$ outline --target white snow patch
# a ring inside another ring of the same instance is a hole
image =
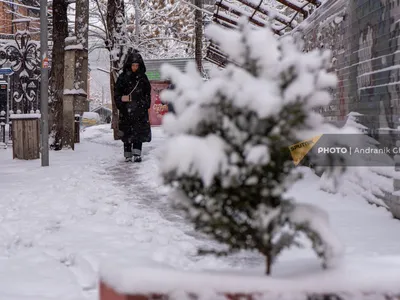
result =
[[[296,183],[288,193],[288,197],[294,196],[301,202],[313,204],[328,211],[331,226],[344,243],[346,254],[341,266],[323,271],[313,252],[308,248],[285,251],[274,266],[272,279],[264,278],[264,259],[258,255],[246,251],[227,258],[201,257],[196,255],[196,248],[214,244],[195,235],[191,226],[187,224],[170,208],[165,189],[158,180],[159,167],[157,156],[164,158],[163,145],[170,140],[161,128],[152,128],[153,141],[143,146],[144,159],[141,165],[124,164],[122,142],[114,140],[110,124],[87,128],[81,135],[81,141],[74,150],[50,151],[50,167],[42,168],[38,160],[30,161],[12,160],[12,149],[0,149],[0,219],[0,299],[15,300],[64,300],[98,299],[98,290],[92,283],[98,281],[98,271],[111,284],[131,291],[173,291],[186,287],[201,292],[205,290],[253,291],[257,289],[283,292],[295,290],[308,291],[397,291],[400,266],[400,239],[396,238],[400,230],[400,224],[386,209],[369,206],[358,193],[347,196],[329,194],[319,189],[319,178],[306,167],[304,181]],[[192,274],[200,270],[216,270],[222,272],[210,274]],[[189,270],[193,273],[184,273],[177,270]],[[101,261],[108,265],[100,268]],[[164,270],[171,267],[177,271]]]
[[[83,50],[84,48],[85,47],[81,44],[77,44],[75,45],[69,45],[64,47],[66,48],[64,48],[66,51],[71,50]]]
[[[179,174],[199,174],[202,179],[205,186],[209,186],[217,173],[223,169],[227,162],[227,159],[224,150],[224,142],[219,137],[212,135],[203,138],[187,135],[182,135],[167,143],[165,151],[164,162],[160,171],[167,173],[173,171],[177,172]]]
[[[12,120],[15,119],[39,119],[41,118],[41,114],[37,114],[33,113],[34,114],[11,114],[9,118]]]
[[[246,156],[246,162],[253,164],[261,164],[259,163],[265,164],[269,162],[270,161],[270,157],[269,148],[265,145],[259,145],[252,147],[248,152]]]
[[[86,95],[86,92],[81,88],[79,89],[64,89],[64,95]]]
[[[286,278],[270,278],[263,276],[254,276],[232,272],[230,275],[216,272],[183,272],[161,268],[147,268],[108,263],[103,265],[100,271],[101,279],[118,292],[130,294],[168,294],[182,292],[191,292],[201,296],[226,292],[235,293],[262,293],[269,296],[273,295],[298,296],[299,294],[325,292],[329,293],[334,292],[348,293],[356,295],[360,293],[399,292],[398,279],[400,275],[400,259],[396,257],[382,257],[368,260],[358,259],[347,261],[342,267],[322,272],[311,271],[307,274],[306,265],[293,264],[292,269],[297,275]]]

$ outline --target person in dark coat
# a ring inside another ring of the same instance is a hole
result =
[[[151,104],[151,85],[145,73],[146,69],[143,59],[139,53],[134,52],[129,54],[125,62],[123,70],[116,83],[114,92],[115,102],[119,112],[119,132],[124,145],[124,151],[125,161],[132,161],[132,156],[134,162],[142,162],[142,143],[151,141],[151,129],[149,119],[148,110]]]

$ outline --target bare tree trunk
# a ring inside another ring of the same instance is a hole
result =
[[[75,49],[68,49],[65,51],[64,62],[64,83],[63,106],[63,129],[62,140],[64,148],[70,148],[74,150],[75,135],[74,108],[74,102],[75,94],[74,90],[75,76],[76,64]],[[65,42],[67,47],[76,46],[76,38],[73,39],[69,39]],[[71,90],[71,92],[66,92],[66,90]]]
[[[140,0],[134,0],[135,14],[135,42],[138,43],[139,43],[140,33],[140,23],[141,15]]]
[[[265,257],[266,261],[265,260],[266,263],[265,268],[266,266],[265,272],[267,276],[271,274],[273,261],[275,258],[274,254],[273,256],[272,245],[272,237],[273,233],[272,226],[268,226],[267,231],[268,236],[269,234],[269,238],[267,244],[270,245],[266,250],[265,248],[262,252]]]
[[[114,100],[114,89],[116,81],[115,75],[116,76],[115,72],[113,72],[113,62],[110,62],[110,89],[112,101],[112,124],[111,124],[113,131],[114,140],[119,140],[120,138],[119,134],[118,133],[119,113]]]
[[[195,5],[197,8],[195,12],[195,59],[197,66],[198,69],[201,74],[203,73],[202,59],[203,37],[203,15],[202,11],[203,5],[203,0],[195,0]]]
[[[53,18],[52,22],[53,26],[52,40],[53,38],[52,60],[51,71],[50,92],[52,103],[53,121],[52,128],[54,141],[50,148],[56,150],[61,150],[63,146],[62,143],[63,121],[63,100],[64,78],[64,57],[65,39],[68,35],[68,24],[67,13],[68,3],[64,0],[54,0],[52,5],[53,11]]]
[[[107,7],[107,21],[106,19],[107,27],[108,39],[106,43],[107,48],[110,52],[110,87],[112,106],[112,126],[114,138],[116,140],[120,139],[118,131],[119,114],[114,99],[114,88],[117,78],[117,73],[122,66],[127,46],[126,31],[124,27],[123,29],[125,15],[124,0],[108,0]],[[118,52],[118,57],[116,57],[116,52]]]
[[[76,95],[75,102],[75,113],[81,114],[85,111],[89,111],[88,102],[87,88],[88,76],[88,39],[89,17],[89,0],[76,0],[76,14],[75,29],[77,41],[77,46],[82,46],[82,48],[77,47],[76,56],[76,68],[75,87],[80,93]]]
[[[271,262],[272,258],[273,257],[268,256],[264,257],[266,258],[266,275],[270,275],[271,274],[272,260]]]

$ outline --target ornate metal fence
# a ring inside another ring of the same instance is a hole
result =
[[[39,93],[40,79],[40,50],[36,41],[32,41],[29,31],[19,31],[14,37],[14,41],[10,40],[10,42],[0,48],[0,68],[7,67],[12,70],[10,77],[8,89],[9,95],[7,98],[7,105],[8,111],[4,111],[4,107],[0,112],[2,116],[0,124],[0,142],[6,143],[6,123],[5,119],[9,120],[8,116],[12,114],[27,114],[40,113],[40,108],[39,101],[40,97]],[[9,121],[9,140],[11,140],[12,125]]]

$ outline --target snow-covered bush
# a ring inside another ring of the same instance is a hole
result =
[[[310,205],[298,204],[283,195],[302,175],[296,170],[289,152],[288,146],[324,133],[337,133],[338,129],[323,122],[323,117],[313,111],[316,107],[329,104],[331,97],[328,90],[336,85],[336,77],[326,71],[330,61],[330,52],[317,50],[307,53],[302,52],[296,40],[290,37],[277,40],[269,28],[254,30],[243,19],[237,32],[214,25],[208,27],[207,35],[216,42],[234,63],[228,65],[226,69],[213,75],[209,81],[204,81],[193,64],[189,64],[186,74],[171,66],[163,66],[162,73],[165,78],[170,78],[176,86],[175,90],[162,92],[163,100],[173,102],[176,113],[164,115],[164,130],[171,136],[162,155],[161,171],[164,181],[175,189],[175,203],[195,225],[196,229],[210,236],[225,245],[225,249],[202,249],[201,253],[228,254],[243,249],[256,250],[266,257],[266,273],[270,274],[272,265],[283,250],[293,245],[299,245],[299,236],[304,233],[312,242],[315,251],[322,259],[324,268],[328,266],[341,254],[342,248],[329,228],[326,213]]]

